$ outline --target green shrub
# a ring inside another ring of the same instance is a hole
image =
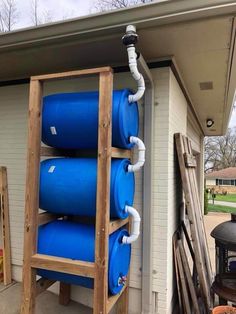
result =
[[[208,191],[206,188],[204,191],[204,215],[207,215],[208,213]]]

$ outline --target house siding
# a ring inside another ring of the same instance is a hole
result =
[[[157,305],[156,313],[172,313],[172,305],[175,296],[174,289],[173,267],[172,248],[172,237],[176,228],[179,206],[182,200],[181,195],[182,195],[177,163],[176,156],[174,149],[174,133],[180,132],[186,135],[187,113],[187,104],[184,96],[172,72],[169,68],[164,68],[159,70],[155,78],[156,92],[156,102],[154,122],[154,163],[153,190],[154,198],[153,202],[154,218],[153,253],[153,270],[154,272],[153,289],[156,293]]]
[[[170,71],[170,89],[169,96],[170,94],[169,109],[169,129],[168,150],[169,152],[168,169],[169,186],[168,187],[168,213],[169,219],[168,223],[167,246],[168,250],[167,259],[168,266],[167,277],[167,300],[166,313],[173,313],[173,308],[176,300],[173,256],[172,239],[173,235],[177,228],[180,218],[181,213],[180,213],[182,201],[182,192],[181,177],[179,171],[178,161],[174,143],[174,133],[181,133],[186,136],[187,128],[187,102],[172,71]]]
[[[8,176],[9,200],[9,206],[10,210],[9,214],[10,218],[11,242],[11,250],[13,269],[13,278],[17,280],[21,279],[21,268],[23,256],[23,244],[24,212],[25,175],[26,173],[26,153],[27,131],[27,117],[28,95],[29,92],[28,85],[20,85],[16,87],[14,86],[5,87],[0,89],[0,166],[7,166]]]

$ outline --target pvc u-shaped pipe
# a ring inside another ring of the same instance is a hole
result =
[[[125,210],[129,213],[130,216],[132,216],[132,227],[130,236],[124,236],[122,239],[122,243],[126,244],[130,244],[134,242],[138,239],[140,232],[140,227],[141,219],[139,214],[136,209],[130,206],[126,206]]]
[[[143,166],[145,162],[145,151],[146,149],[144,144],[142,140],[141,139],[137,137],[131,136],[130,139],[130,143],[134,143],[137,146],[138,150],[138,160],[135,164],[131,165],[128,166],[128,172],[135,172],[141,169]]]
[[[144,79],[142,75],[138,70],[137,63],[137,54],[136,54],[134,45],[132,45],[127,47],[128,56],[129,64],[130,71],[134,79],[137,83],[138,87],[137,92],[133,95],[129,95],[128,101],[131,103],[135,102],[141,99],[145,91],[145,84]]]

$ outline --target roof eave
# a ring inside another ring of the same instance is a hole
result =
[[[83,37],[85,34],[87,39],[95,35],[111,35],[128,24],[135,24],[138,28],[143,28],[174,23],[203,18],[207,18],[219,15],[224,15],[236,13],[236,1],[219,0],[215,0],[213,5],[212,0],[176,0],[168,1],[156,2],[124,9],[111,11],[106,13],[87,16],[62,22],[49,24],[37,27],[19,30],[1,35],[0,51],[6,49],[15,49],[19,47],[46,42],[77,35]]]

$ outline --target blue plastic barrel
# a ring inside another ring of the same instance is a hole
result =
[[[81,92],[79,93],[71,93],[55,94],[44,97],[43,103],[42,136],[42,141],[46,144],[57,148],[74,149],[92,149],[97,147],[98,135],[98,112],[99,92]],[[113,92],[112,119],[112,146],[129,149],[133,146],[129,142],[129,137],[138,135],[139,116],[137,103],[128,103],[128,97],[132,92],[127,89],[122,90],[117,90]]]
[[[93,158],[55,158],[46,160],[41,162],[40,175],[39,207],[44,210],[54,213],[67,215],[96,216],[96,200],[97,178],[97,159]],[[127,168],[130,163],[128,159],[114,159],[111,164],[110,204],[110,216],[113,218],[126,218],[128,214],[124,211],[126,205],[132,206],[134,197],[135,183],[134,174],[127,172]]]
[[[39,227],[38,240],[38,253],[54,256],[68,258],[75,260],[94,262],[95,258],[95,230],[93,225],[88,225],[65,221],[55,221]],[[129,270],[131,251],[131,245],[123,244],[121,241],[123,236],[128,234],[127,230],[121,229],[111,234],[109,240],[109,258],[108,281],[109,291],[112,295],[119,293],[122,288],[122,277],[127,275]],[[39,269],[37,273],[41,276],[53,280],[60,281],[71,284],[83,286],[89,288],[93,288],[93,279],[89,278],[52,271],[43,270]]]

